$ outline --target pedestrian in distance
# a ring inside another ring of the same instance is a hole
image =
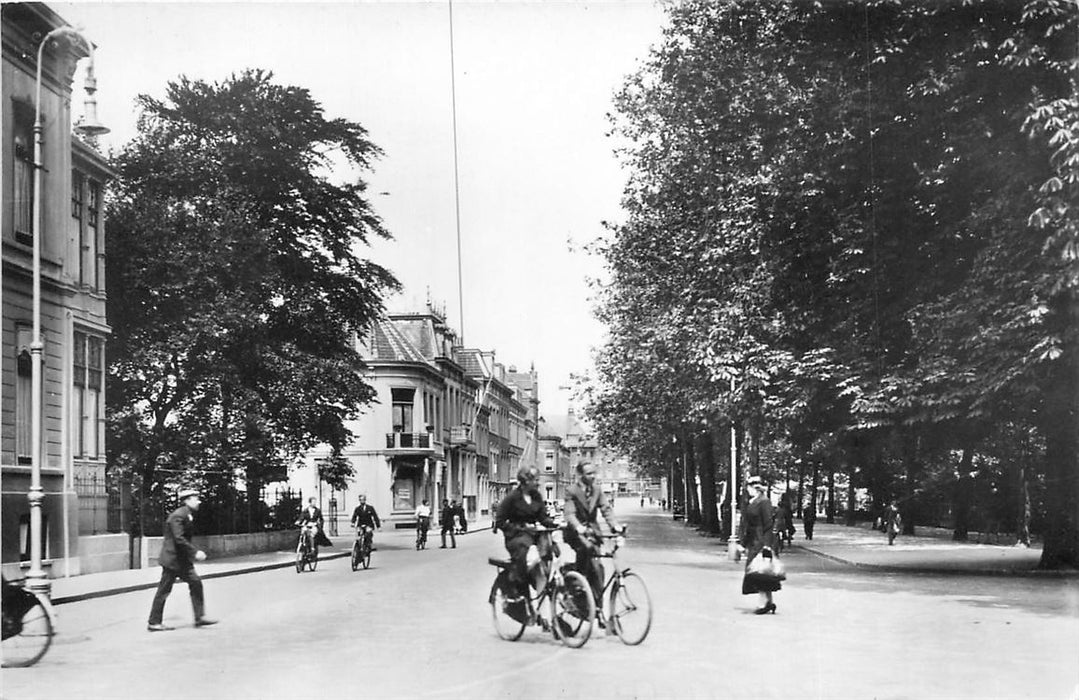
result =
[[[883,517],[889,546],[893,545],[896,537],[900,532],[902,528],[902,520],[899,510],[895,501],[892,501],[886,509]]]
[[[454,530],[454,525],[455,509],[451,504],[449,500],[443,499],[440,515],[441,531],[441,544],[440,548],[446,548],[446,535],[449,534],[452,546],[452,548],[456,548],[456,542]]]
[[[782,551],[784,543],[790,544],[792,535],[791,530],[793,529],[791,508],[790,507],[788,494],[784,493],[777,508],[775,510],[775,519],[773,527],[773,531],[777,547],[777,551]]]
[[[774,520],[774,509],[769,499],[765,496],[762,482],[760,476],[752,476],[746,481],[751,499],[743,514],[742,522],[741,545],[745,548],[747,556],[746,571],[742,585],[742,595],[757,593],[759,597],[759,604],[754,612],[759,615],[776,613],[776,606],[773,600],[773,592],[782,588],[779,579],[769,579],[751,574],[751,567],[755,559],[762,556],[771,557],[774,544],[772,540],[772,528]]]
[[[803,509],[803,527],[806,540],[813,540],[813,532],[816,519],[816,507],[815,503],[811,503],[809,506]]]
[[[192,544],[194,515],[201,504],[199,492],[194,489],[182,489],[178,495],[182,505],[171,513],[165,521],[161,551],[159,557],[162,573],[150,612],[147,629],[152,632],[165,631],[174,629],[163,624],[164,606],[176,579],[184,581],[188,586],[193,609],[196,628],[215,624],[217,620],[206,617],[203,586],[201,579],[195,570],[194,563],[204,561],[207,555]]]
[[[456,520],[456,529],[459,534],[463,534],[467,532],[467,527],[468,525],[466,513],[462,502],[458,504],[455,500],[451,500],[451,504]]]

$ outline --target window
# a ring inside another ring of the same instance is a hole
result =
[[[555,453],[552,451],[546,451],[545,454],[545,464],[544,462],[546,472],[555,472]]]
[[[102,338],[76,331],[74,337],[73,366],[73,405],[74,417],[73,446],[75,455],[84,458],[99,458],[102,454],[104,417],[103,402],[104,342]]]
[[[392,398],[392,410],[393,432],[398,433],[411,433],[413,430],[413,405],[414,389],[401,389],[391,388]]]
[[[25,328],[19,328],[17,332],[18,339],[16,360],[17,370],[15,393],[16,431],[16,460],[18,464],[31,464],[32,458],[31,450],[32,420],[32,359],[28,349],[30,337],[30,330]]]
[[[99,287],[98,269],[99,239],[99,223],[101,192],[101,187],[99,183],[85,176],[82,172],[73,169],[71,185],[71,211],[79,246],[78,268],[79,282],[95,289]]]
[[[27,105],[15,103],[13,130],[14,169],[12,181],[12,207],[15,239],[30,246],[33,242],[33,202],[34,180],[33,139],[33,109]]]

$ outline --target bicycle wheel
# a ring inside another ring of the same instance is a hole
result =
[[[53,634],[52,620],[39,598],[17,619],[7,619],[6,612],[3,624],[3,640],[0,646],[2,650],[1,665],[5,667],[24,667],[32,665],[41,659],[51,645]]]
[[[634,573],[626,573],[614,581],[609,595],[610,613],[608,622],[624,644],[631,645],[640,644],[648,634],[652,620],[652,608],[649,594],[642,578]]]
[[[595,606],[591,589],[583,575],[577,572],[568,572],[564,574],[563,583],[551,594],[551,605],[554,633],[564,644],[572,648],[579,648],[587,642],[590,636],[595,615]]]
[[[318,556],[317,549],[316,549],[308,553],[307,557],[307,561],[308,567],[310,571],[315,571],[318,563]]]
[[[370,567],[371,559],[371,544],[365,544],[363,548],[362,561],[362,565],[364,569],[368,569]]]
[[[297,573],[302,573],[304,567],[305,559],[305,552],[302,544],[298,546],[296,554],[296,560],[295,564]]]
[[[521,637],[527,624],[514,618],[509,611],[511,606],[523,607],[523,602],[519,599],[512,599],[510,594],[504,590],[499,577],[494,582],[490,596],[494,626],[499,637],[508,641],[516,641]]]
[[[361,560],[361,548],[359,542],[354,542],[351,554],[351,565],[352,571],[358,570]]]

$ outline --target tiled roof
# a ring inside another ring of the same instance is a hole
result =
[[[373,354],[372,360],[415,362],[421,363],[426,362],[426,358],[392,321],[384,319],[375,324],[372,332],[370,348]]]

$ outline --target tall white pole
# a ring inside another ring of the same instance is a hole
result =
[[[728,543],[728,559],[734,562],[737,558],[737,546],[738,542],[737,529],[737,499],[739,493],[737,489],[737,465],[738,461],[737,448],[737,432],[736,425],[732,411],[730,434],[730,524],[731,528]],[[731,400],[733,406],[735,387],[735,380],[733,375],[730,380]]]

